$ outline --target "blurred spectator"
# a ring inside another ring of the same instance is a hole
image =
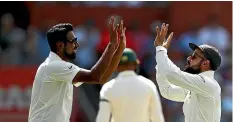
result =
[[[232,120],[232,83],[231,82],[225,83],[225,87],[221,89],[224,89],[222,93],[222,113],[223,117],[222,115],[222,121],[220,122],[231,122]]]
[[[1,50],[0,61],[2,65],[14,65],[21,64],[23,59],[22,58],[22,51],[23,43],[24,43],[26,39],[26,35],[24,30],[16,26],[15,23],[14,17],[9,13],[5,14],[1,17],[1,30],[0,34]]]
[[[200,29],[198,37],[201,44],[209,44],[215,46],[220,52],[223,56],[223,64],[224,62],[225,52],[229,44],[230,38],[229,32],[222,26],[219,23],[219,16],[216,14],[212,14],[208,16],[208,22],[204,27]]]
[[[141,62],[141,73],[146,73],[144,74],[143,75],[148,77],[154,81],[155,81],[156,77],[155,79],[155,74],[156,70],[155,69],[156,61],[155,59],[156,53],[154,45],[155,34],[156,32],[156,27],[161,25],[161,21],[157,20],[155,20],[150,26],[150,35],[148,35],[148,40],[144,42],[146,42],[145,46],[144,46],[140,49],[144,51],[143,59],[142,57],[143,60]]]
[[[34,65],[39,64],[43,62],[41,58],[40,60],[38,53],[39,55],[38,50],[39,52],[41,51],[36,48],[38,48],[37,46],[38,36],[34,27],[29,27],[27,31],[27,40],[24,47],[25,47],[24,52],[24,59],[23,63],[26,65]]]
[[[94,65],[97,60],[97,54],[95,49],[100,40],[100,31],[96,28],[94,20],[89,20],[83,25],[85,26],[79,26],[75,27],[74,31],[76,36],[77,36],[78,40],[80,44],[80,46],[76,54],[77,55],[76,62],[80,67],[84,68],[89,69]],[[86,60],[83,60],[84,59]]]
[[[210,14],[208,18],[208,22],[204,27],[200,29],[199,33],[199,37],[200,41],[202,44],[207,43],[205,44],[210,44],[217,47],[220,51],[225,51],[226,48],[229,43],[230,37],[229,33],[224,27],[219,24],[219,16],[216,14]]]
[[[133,8],[139,8],[143,6],[145,2],[146,1],[126,1],[123,3],[126,7]]]
[[[198,45],[200,45],[200,41],[198,39],[198,34],[199,26],[197,22],[191,22],[190,25],[189,30],[183,33],[178,40],[179,41],[177,45],[182,52],[186,53],[186,57],[189,54],[190,50],[189,45],[188,47],[189,43],[194,43]]]
[[[167,112],[166,117],[166,122],[184,122],[184,116],[182,112],[183,111],[182,108],[183,104],[181,103],[170,101],[166,99],[165,99],[161,96],[163,100],[163,102],[166,104],[163,106],[166,106],[166,114]]]
[[[38,54],[38,58],[41,60],[45,60],[48,55],[49,55],[50,50],[49,43],[48,45],[46,34],[48,30],[51,26],[54,26],[50,23],[54,23],[52,24],[56,23],[55,21],[51,20],[46,20],[44,21],[43,21],[38,29],[39,30],[35,30],[37,34],[37,45],[36,43],[37,49],[36,47]]]
[[[145,3],[145,6],[153,7],[157,7],[164,8],[168,7],[168,6],[170,2],[171,1],[145,1],[144,5]]]
[[[114,8],[119,7],[123,5],[123,1],[106,1],[104,4],[109,7],[116,7]]]
[[[4,107],[4,96],[5,98],[4,94],[4,90],[2,86],[1,85],[0,83],[0,109],[3,109]]]
[[[99,6],[103,6],[104,5],[104,1],[87,1],[83,2],[83,4],[90,7]],[[107,2],[106,0],[105,2]]]
[[[78,6],[95,7],[110,7],[114,8],[121,7],[134,8],[149,7],[147,6],[152,7],[162,7],[164,8],[168,6],[169,1],[155,1],[157,2],[153,1],[70,1],[64,2],[66,1],[60,2],[62,1],[57,2],[53,1],[52,3],[52,1],[48,2],[49,1],[44,2],[38,1],[37,2],[38,5],[49,4],[54,4],[52,5],[61,4],[69,4],[74,7]]]
[[[137,21],[139,20],[134,19],[136,20],[133,20],[130,22],[128,28],[127,26],[127,31],[129,36],[132,37],[135,48],[135,52],[136,52],[140,61],[142,60],[144,53],[145,55],[146,50],[142,50],[143,47],[145,47],[149,40],[149,35],[142,30],[141,29],[140,22]],[[127,40],[128,42],[128,38],[127,36]]]

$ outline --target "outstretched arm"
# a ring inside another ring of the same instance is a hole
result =
[[[104,74],[104,75],[101,80],[100,83],[104,83],[108,81],[107,80],[111,77],[112,74],[116,69],[119,63],[122,56],[122,54],[124,50],[126,47],[126,38],[125,34],[126,28],[123,27],[123,21],[121,21],[120,27],[119,32],[120,30],[120,40],[119,44],[120,43],[115,53],[114,54],[113,58],[109,66]]]
[[[73,80],[73,84],[78,83],[76,82],[90,83],[99,84],[100,83],[102,78],[110,65],[110,64],[112,61],[113,56],[115,51],[117,52],[116,50],[118,43],[117,45],[118,37],[118,31],[119,25],[118,25],[114,27],[114,18],[112,17],[110,21],[109,32],[110,30],[110,41],[104,52],[101,57],[95,65],[89,70],[81,69],[76,75]]]
[[[180,102],[184,102],[184,101],[186,97],[189,92],[189,91],[185,89],[178,86],[172,84],[167,80],[166,75],[167,74],[162,74],[160,70],[160,67],[159,69],[157,64],[156,69],[156,80],[161,94],[164,98],[174,101]]]

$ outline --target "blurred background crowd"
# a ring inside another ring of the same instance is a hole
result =
[[[202,44],[209,44],[217,47],[223,57],[223,61],[220,69],[216,72],[215,76],[222,89],[222,113],[221,122],[232,122],[232,25],[232,2],[168,2],[164,1],[156,2],[137,1],[105,2],[98,1],[86,2],[1,2],[1,8],[5,8],[0,13],[1,17],[0,24],[0,116],[0,122],[6,121],[11,122],[17,121],[18,122],[27,122],[27,111],[30,101],[30,95],[33,79],[38,65],[43,62],[48,55],[50,50],[46,38],[46,31],[52,26],[60,22],[69,22],[73,24],[75,33],[81,46],[77,52],[77,59],[73,62],[82,68],[90,69],[95,63],[101,55],[109,41],[108,28],[107,28],[109,16],[116,16],[116,23],[123,19],[127,29],[126,38],[127,36],[127,47],[131,48],[135,50],[141,63],[139,74],[149,78],[156,83],[155,58],[155,49],[153,45],[155,34],[155,27],[160,25],[164,22],[170,24],[170,31],[175,32],[175,36],[168,53],[173,62],[182,69],[186,61],[187,56],[192,53],[188,46],[189,41],[199,45]],[[84,84],[74,90],[74,101],[71,122],[94,122],[98,109],[99,92],[102,85],[92,85]],[[182,103],[179,103],[167,100],[161,97],[164,115],[167,122],[183,122]],[[28,69],[31,75],[22,72]],[[117,76],[116,72],[112,77]]]

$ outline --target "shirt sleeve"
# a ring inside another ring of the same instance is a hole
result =
[[[211,79],[207,77],[199,74],[192,74],[181,71],[168,57],[167,53],[167,49],[161,46],[157,46],[156,49],[156,58],[157,64],[160,69],[161,73],[166,75],[166,77],[170,83],[175,84],[173,85],[179,86],[190,91],[192,91],[202,95],[211,97],[213,96],[215,92],[215,88],[214,81],[210,80]]]
[[[160,98],[155,85],[153,83],[152,89],[150,103],[149,111],[150,117],[150,122],[164,122],[165,120],[164,121],[164,116],[162,110],[162,106],[160,100]]]
[[[184,101],[186,97],[189,92],[189,91],[185,89],[175,85],[171,84],[167,79],[165,75],[160,73],[158,66],[156,64],[156,80],[161,94],[164,98],[174,101],[180,102],[184,102]]]
[[[109,93],[107,86],[107,84],[105,84],[102,88],[100,92],[100,96],[99,109],[96,119],[96,122],[110,122],[110,121],[112,118],[112,110],[111,103],[108,96],[108,91]]]
[[[48,72],[47,73],[51,79],[54,79],[51,81],[60,81],[65,82],[72,83],[73,79],[80,70],[81,69],[77,66],[71,63],[63,61],[57,61],[52,63],[51,63],[47,69]]]

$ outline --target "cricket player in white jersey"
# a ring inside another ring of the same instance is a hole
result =
[[[120,63],[117,69],[119,73],[117,77],[106,83],[103,86],[100,93],[100,99],[98,115],[97,114],[96,122],[164,122],[164,118],[163,114],[159,95],[155,85],[152,81],[142,76],[136,74],[135,70],[136,70],[139,64],[139,60],[137,58],[136,53],[132,49],[126,48],[123,53]]]
[[[77,87],[81,85],[81,83],[89,83],[100,84],[106,82],[113,72],[117,67],[120,61],[123,51],[125,47],[125,41],[118,40],[118,32],[123,36],[125,32],[125,28],[123,26],[123,20],[120,25],[114,26],[114,20],[113,16],[110,21],[109,29],[110,33],[110,41],[105,50],[103,54],[97,63],[89,70],[82,69],[75,65],[69,62],[75,58],[77,49],[79,46],[77,39],[73,32],[73,28],[71,24],[67,23],[58,24],[54,26],[49,30],[47,34],[47,38],[51,51],[49,55],[45,61],[40,65],[37,71],[34,81],[32,90],[31,101],[28,119],[29,122],[69,122],[72,107],[73,93],[73,85],[77,86]]]
[[[161,28],[157,27],[156,29],[157,33],[154,44],[156,48],[157,76],[157,82],[161,93],[164,98],[168,99],[173,101],[184,102],[183,108],[183,112],[185,117],[185,122],[220,122],[221,114],[221,89],[219,84],[214,78],[214,71],[218,69],[221,63],[221,56],[218,50],[214,47],[206,44],[198,46],[192,43],[189,44],[190,48],[194,51],[192,55],[187,58],[187,63],[183,72],[168,58],[167,51],[172,39],[173,33],[169,35],[167,40],[165,40],[167,33],[168,29],[168,25],[163,24]]]

